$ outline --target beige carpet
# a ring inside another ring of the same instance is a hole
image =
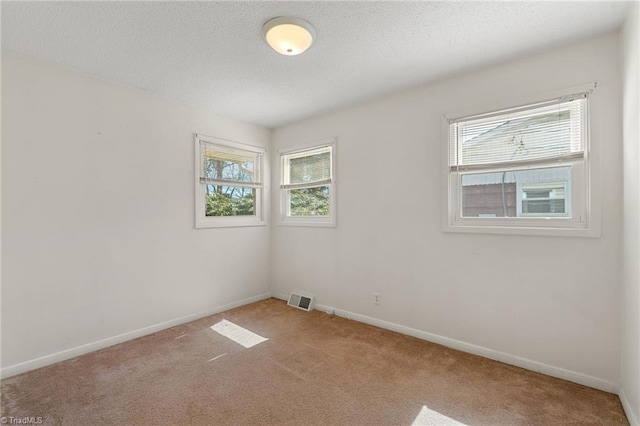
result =
[[[42,417],[44,424],[93,425],[305,425],[409,425],[414,424],[453,425],[607,425],[628,424],[617,396],[453,350],[417,339],[319,312],[305,312],[289,307],[282,301],[270,299],[180,326],[2,381],[2,417]],[[269,339],[247,348],[209,328],[224,319]]]

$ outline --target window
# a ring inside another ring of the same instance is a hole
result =
[[[200,135],[196,135],[196,200],[195,204],[196,212],[196,228],[236,226],[251,226],[264,224],[262,207],[263,202],[262,163],[265,150],[260,148]]]
[[[447,154],[446,167],[448,178],[446,194],[446,231],[540,234],[590,235],[589,187],[589,140],[588,103],[595,84],[584,90],[549,100],[491,112],[444,119],[447,130]]]
[[[568,180],[557,182],[546,182],[540,183],[520,184],[518,188],[517,217],[571,217],[571,199],[570,180]]]
[[[335,161],[334,154],[335,140],[331,139],[325,143],[308,148],[296,149],[280,153],[281,163],[281,217],[280,224],[287,225],[322,226],[335,226],[335,173],[334,169]]]

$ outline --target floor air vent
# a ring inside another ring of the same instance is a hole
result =
[[[298,293],[292,292],[290,295],[287,305],[295,307],[309,312],[312,308],[313,296],[306,295]]]

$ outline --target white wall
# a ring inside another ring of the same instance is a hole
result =
[[[362,319],[389,326],[404,325],[427,336],[453,339],[462,347],[481,353],[485,347],[491,356],[615,392],[620,381],[621,215],[622,178],[621,167],[621,111],[619,41],[615,33],[410,90],[355,107],[285,126],[274,131],[274,150],[333,136],[337,137],[337,229],[280,227],[273,228],[273,289],[275,294],[287,294],[292,288],[317,295],[318,304],[334,307]],[[602,234],[601,238],[535,237],[443,233],[441,223],[442,155],[441,116],[447,112],[575,86],[592,81],[600,82],[594,101],[593,123],[600,142],[600,157],[595,165],[603,170]],[[372,292],[381,293],[381,306],[373,305]],[[274,172],[272,185],[277,185],[278,176]],[[271,202],[277,202],[276,190]]]
[[[162,98],[10,54],[2,55],[2,247],[2,374],[13,374],[143,333],[257,297],[264,297],[270,287],[270,228],[194,229],[194,132],[265,147],[270,145],[271,130],[221,117]]]
[[[631,424],[640,426],[640,165],[640,136],[639,125],[640,109],[639,105],[640,89],[640,71],[639,60],[640,42],[639,22],[640,6],[635,3],[625,25],[622,37],[623,46],[622,50],[623,56],[623,127],[624,143],[623,150],[624,194],[623,281],[622,332],[621,367],[622,389],[620,395]]]
[[[618,38],[613,34],[389,96],[380,100],[276,129],[275,146],[286,147],[334,136],[338,137],[338,228],[273,227],[195,230],[193,225],[193,131],[268,148],[271,131],[179,104],[141,92],[9,54],[2,57],[2,371],[13,374],[202,314],[264,296],[273,277],[272,292],[285,295],[292,288],[316,294],[321,304],[507,354],[507,361],[520,357],[570,374],[566,377],[607,389],[619,383],[622,358],[622,387],[636,416],[640,409],[638,341],[640,267],[638,139],[637,20],[627,26],[624,51],[625,112],[625,240],[622,236],[621,110]],[[450,234],[441,231],[441,115],[451,110],[544,92],[596,80],[600,82],[594,121],[602,142],[599,164],[603,171],[602,235],[601,239]],[[620,324],[617,316],[623,306],[623,334],[620,354]],[[372,305],[372,292],[382,293],[381,306]],[[622,296],[620,259],[624,259],[624,300]]]

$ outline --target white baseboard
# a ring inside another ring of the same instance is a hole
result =
[[[335,315],[375,326],[407,335],[469,353],[544,374],[608,392],[618,394],[619,388],[618,384],[577,372],[556,367],[521,357],[434,334],[386,321],[316,303],[314,309],[325,312],[331,312]],[[275,294],[271,296],[287,301],[287,295]]]
[[[619,397],[628,420],[631,426],[640,426],[639,418],[640,413],[635,413],[631,404],[623,388],[621,386],[619,394]]]
[[[270,297],[269,292],[196,313],[191,314],[122,334],[97,341],[48,355],[6,367],[0,370],[0,377],[4,379],[13,376],[92,352],[127,341],[144,336],[179,325],[193,321],[251,303],[266,299]]]

